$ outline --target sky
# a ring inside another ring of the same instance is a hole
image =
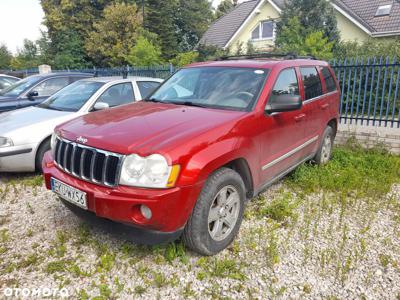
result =
[[[32,40],[37,40],[40,36],[40,29],[46,29],[42,24],[42,22],[44,15],[39,0],[0,0],[0,44],[5,43],[10,51],[15,54],[18,48],[22,46],[25,38]],[[213,0],[213,6],[216,7],[221,0]]]

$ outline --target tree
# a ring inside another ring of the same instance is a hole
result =
[[[178,40],[176,22],[175,23],[176,14],[179,4],[178,0],[165,0],[161,1],[157,0],[147,0],[147,4],[145,18],[145,28],[152,33],[157,34],[160,40],[163,57],[168,60],[174,57],[178,52]]]
[[[170,61],[173,65],[178,67],[182,67],[195,62],[197,61],[199,57],[199,53],[194,51],[188,51],[190,52],[186,52],[178,54],[174,59]]]
[[[138,11],[136,4],[117,3],[106,7],[102,18],[93,24],[95,31],[91,33],[85,42],[85,47],[89,56],[98,65],[120,66],[127,63],[127,58],[138,37],[138,33],[142,22],[142,17]]]
[[[211,3],[207,0],[180,0],[179,7],[177,11],[176,21],[176,25],[178,32],[178,40],[179,52],[185,52],[193,50],[198,43],[204,33],[208,28],[213,19],[213,15],[211,7]]]
[[[218,19],[226,14],[231,10],[234,8],[234,3],[231,1],[233,0],[223,0],[218,6],[215,12],[215,18]]]
[[[341,42],[335,51],[335,58],[340,58],[342,59],[351,57],[355,58],[356,57],[379,57],[383,55],[386,56],[400,58],[400,38],[389,39],[385,40],[379,40],[372,38],[361,43],[357,42]]]
[[[39,50],[37,45],[35,42],[28,39],[24,39],[23,44],[23,45],[19,50],[18,48],[17,54],[13,59],[11,63],[14,70],[15,69],[20,69],[22,68],[27,69],[35,67],[37,67],[39,63]]]
[[[281,15],[281,20],[277,25],[277,36],[276,43],[279,48],[284,44],[289,44],[283,32],[288,33],[288,28],[293,26],[293,22],[298,22],[296,25],[295,31],[299,36],[296,38],[290,34],[290,37],[296,40],[299,39],[304,39],[311,33],[321,31],[324,38],[331,42],[336,46],[339,41],[339,32],[337,28],[337,23],[335,14],[333,9],[329,2],[325,0],[292,0],[287,2],[285,7]],[[302,43],[297,42],[297,46]],[[297,20],[293,21],[296,16]]]
[[[147,8],[145,16],[145,25],[146,29],[153,33],[157,34],[160,40],[163,56],[167,60],[174,58],[179,52],[187,52],[193,50],[208,27],[213,18],[211,7],[211,3],[207,0],[166,0],[162,1],[156,0],[147,0]]]
[[[292,17],[294,18],[288,20],[287,24],[282,26],[279,37],[276,39],[279,44],[279,49],[280,51],[292,53],[300,55],[312,55],[316,57],[324,59],[328,59],[332,58],[332,54],[334,43],[329,41],[324,35],[323,31],[314,31],[312,32],[308,31],[305,36],[303,36],[304,32],[299,20],[297,17]]]
[[[159,46],[155,45],[145,37],[141,35],[137,40],[135,46],[131,50],[128,57],[127,56],[127,60],[131,65],[140,66],[151,66],[158,65],[162,64],[161,54],[161,50]]]
[[[109,4],[115,1],[109,0],[98,0],[94,1],[84,0],[41,0],[41,5],[45,15],[44,20],[44,24],[47,28],[47,34],[46,38],[49,42],[47,46],[41,54],[45,56],[47,62],[55,63],[61,63],[61,65],[56,65],[53,67],[60,67],[71,61],[75,65],[66,67],[85,66],[90,59],[86,54],[83,42],[90,36],[93,30],[93,25],[95,21],[101,18],[104,8]]]
[[[12,59],[12,55],[5,44],[0,44],[0,69],[6,69],[10,67],[11,59]]]

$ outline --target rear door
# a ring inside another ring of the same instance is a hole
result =
[[[134,90],[131,82],[126,82],[115,84],[106,89],[99,97],[96,101],[96,103],[100,102],[108,104],[110,108],[125,104],[133,103],[135,100]]]
[[[305,115],[303,108],[295,111],[275,113],[268,115],[267,113],[262,121],[263,132],[261,140],[261,178],[262,182],[267,183],[302,160],[303,159],[302,152],[304,140],[304,125]],[[296,95],[300,95],[299,82],[299,78],[295,68],[288,68],[281,71],[276,80],[268,100],[268,104],[276,100],[278,95],[287,94]]]
[[[304,125],[305,123],[305,137],[306,141],[314,141],[304,148],[304,155],[309,155],[316,150],[317,141],[320,137],[321,131],[322,114],[321,105],[325,103],[325,97],[323,92],[322,83],[319,71],[319,67],[315,66],[305,66],[299,68],[302,82],[303,98],[303,106],[304,114],[306,115]]]
[[[138,93],[141,95],[138,95],[137,99],[139,100],[145,99],[155,91],[161,84],[161,82],[153,81],[147,80],[149,81],[136,81],[136,84],[138,88]]]

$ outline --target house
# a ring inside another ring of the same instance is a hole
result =
[[[241,3],[228,13],[213,23],[202,37],[200,43],[206,45],[213,45],[223,49],[229,49],[234,53],[240,46],[244,51],[249,40],[257,50],[268,50],[274,46],[275,36],[275,26],[285,5],[285,0],[250,0]],[[400,37],[400,1],[392,0],[332,0],[331,3],[334,9],[337,20],[338,29],[343,41],[356,41],[361,42],[371,38],[385,38]]]

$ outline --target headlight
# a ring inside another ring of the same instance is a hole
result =
[[[179,173],[179,165],[169,166],[166,159],[161,154],[154,154],[147,157],[142,157],[136,154],[133,154],[126,157],[122,167],[120,180],[120,184],[139,187],[158,188],[168,188],[174,186]]]
[[[51,148],[51,152],[53,157],[54,157],[55,149],[56,141],[57,137],[56,133],[53,133],[51,137],[51,145],[50,143]]]
[[[0,137],[0,148],[4,147],[8,147],[13,146],[13,141],[9,138],[4,137]]]

